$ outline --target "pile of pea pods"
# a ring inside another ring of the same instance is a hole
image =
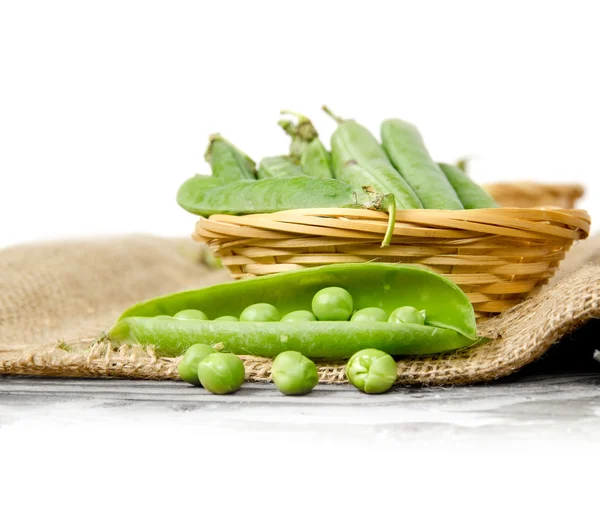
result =
[[[341,119],[324,106],[324,110],[338,123],[332,135],[329,148],[322,142],[315,127],[309,119],[301,114],[285,111],[281,114],[293,116],[296,120],[281,119],[278,124],[292,138],[287,154],[262,158],[258,164],[245,153],[219,134],[212,135],[204,157],[211,166],[212,175],[195,175],[184,182],[177,192],[177,202],[182,208],[193,214],[205,217],[215,214],[241,215],[307,208],[364,208],[387,212],[389,216],[387,230],[381,246],[389,246],[394,228],[396,209],[435,209],[456,210],[498,207],[497,202],[475,182],[458,166],[437,162],[431,157],[417,128],[411,123],[395,118],[383,120],[380,130],[381,142],[365,127],[353,119]]]
[[[482,339],[477,334],[474,310],[467,296],[457,285],[446,278],[422,267],[387,263],[356,263],[314,267],[247,279],[166,295],[136,304],[123,313],[108,334],[114,342],[151,345],[160,356],[182,357],[178,366],[180,378],[194,385],[200,385],[212,393],[225,394],[237,391],[245,381],[245,369],[240,354],[274,359],[271,372],[273,383],[286,395],[302,395],[311,391],[319,381],[315,361],[344,360],[347,379],[362,392],[373,394],[388,391],[397,379],[396,356],[450,351],[473,345]]]
[[[486,340],[477,335],[474,310],[466,294],[447,278],[420,267],[383,263],[329,265],[267,275],[164,296],[136,304],[122,314],[108,334],[112,341],[152,346],[159,355],[182,358],[178,366],[180,379],[221,395],[238,391],[246,377],[242,355],[272,358],[271,379],[283,394],[300,396],[311,391],[319,381],[316,361],[343,360],[348,381],[364,393],[381,393],[390,389],[397,379],[396,357],[452,351]],[[288,152],[279,156],[265,157],[258,163],[218,133],[210,137],[205,157],[211,168],[212,175],[196,175],[184,182],[177,192],[178,205],[201,218],[217,214],[246,215],[307,208],[364,208],[388,213],[388,225],[381,247],[390,245],[398,209],[434,209],[457,210],[497,207],[497,203],[458,166],[433,161],[422,137],[415,125],[399,119],[388,119],[381,122],[380,141],[357,121],[341,118],[322,107],[338,123],[327,148],[310,119],[300,114],[285,111],[279,125],[291,139]]]

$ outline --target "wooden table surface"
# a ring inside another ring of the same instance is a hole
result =
[[[22,418],[75,420],[79,417],[96,420],[122,419],[129,420],[142,416],[171,420],[184,414],[188,423],[217,423],[232,428],[247,427],[257,430],[284,431],[310,430],[330,434],[362,436],[373,434],[383,434],[403,441],[416,439],[420,441],[448,436],[458,440],[478,438],[593,438],[600,437],[600,372],[563,374],[525,374],[494,383],[475,386],[432,388],[398,388],[383,395],[365,395],[349,386],[320,385],[308,396],[288,397],[278,392],[272,384],[246,384],[236,394],[219,396],[181,382],[96,379],[57,379],[26,377],[0,377],[0,426],[17,422]]]
[[[272,509],[283,517],[377,517],[392,510],[421,517],[479,517],[484,509],[486,517],[544,517],[587,516],[596,506],[596,481],[593,475],[600,439],[600,369],[565,373],[535,373],[530,370],[494,383],[468,387],[398,388],[383,395],[365,395],[349,386],[319,386],[306,397],[285,397],[270,384],[246,384],[234,395],[216,396],[182,382],[0,377],[0,489],[13,498],[41,514],[64,492],[80,503],[72,510],[85,510],[88,517],[105,517],[105,506],[87,508],[98,496],[128,517],[169,517],[186,502],[205,515],[224,517],[262,517]],[[361,490],[358,501],[351,498],[354,488]],[[559,484],[562,491],[556,496],[552,489]]]

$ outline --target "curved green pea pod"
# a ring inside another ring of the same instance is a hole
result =
[[[199,342],[212,343],[223,342],[223,351],[241,354],[274,357],[283,351],[297,351],[310,358],[347,358],[364,348],[375,348],[393,355],[405,355],[435,353],[459,349],[473,344],[478,340],[473,307],[464,292],[448,279],[421,267],[381,263],[366,263],[315,267],[226,283],[205,288],[168,295],[137,304],[126,311],[109,332],[109,337],[118,342],[134,342],[153,345],[160,355],[177,356],[192,344]],[[209,320],[223,315],[240,314],[247,306],[257,303],[271,303],[283,314],[299,310],[310,310],[313,297],[320,290],[331,286],[344,288],[350,293],[357,308],[378,307],[389,313],[400,306],[411,306],[424,310],[428,316],[426,325],[380,322],[363,323],[350,321],[234,322],[180,320],[167,318],[155,319],[156,315],[173,315],[184,308],[199,307],[206,308]]]
[[[211,164],[212,173],[213,177],[218,179],[225,183],[232,182],[243,179],[256,179],[256,167],[255,162],[219,134],[210,135],[210,141],[205,154],[205,160]]]
[[[305,148],[300,158],[300,164],[305,174],[319,178],[334,178],[331,162],[331,155],[319,138],[314,138]]]
[[[273,157],[267,157],[261,160],[257,174],[258,178],[261,179],[287,177],[304,176],[305,174],[300,166],[296,165],[288,157],[280,156],[275,156]]]
[[[194,207],[196,200],[200,199],[201,200],[207,198],[209,192],[216,188],[220,188],[225,185],[221,179],[205,175],[197,174],[186,180],[180,187],[176,196],[177,203],[184,209],[194,214],[194,210],[189,210]],[[254,182],[248,179],[241,182]]]
[[[438,164],[460,199],[465,209],[476,209],[500,207],[493,197],[475,182],[462,170],[459,167],[443,163]]]
[[[358,192],[350,185],[335,179],[319,179],[305,175],[293,177],[267,178],[255,181],[251,180],[242,180],[225,185],[213,178],[200,175],[195,175],[182,184],[177,193],[177,202],[182,208],[191,213],[205,217],[215,214],[243,215],[247,214],[270,213],[287,210],[309,208],[362,208],[374,210],[383,210],[388,212],[388,225],[381,246],[388,246],[391,241],[395,224],[395,206],[389,195],[382,196],[367,189]]]
[[[438,165],[429,155],[421,135],[415,126],[407,122],[397,119],[387,119],[381,125],[381,134],[382,146],[394,167],[416,193],[424,208],[429,209],[438,209],[459,210],[464,208],[452,186]]]
[[[305,176],[285,178],[268,178],[255,181],[243,180],[224,185],[209,177],[197,175],[187,180],[180,188],[177,195],[178,204],[190,213],[206,217],[215,214],[233,214],[238,215],[258,213],[269,213],[284,210],[307,208],[344,207],[361,207],[369,198],[365,193],[358,194],[354,188],[343,182],[333,179],[326,180]]]
[[[352,120],[344,120],[332,114],[326,106],[322,108],[338,122],[338,127],[331,136],[331,149],[332,165],[335,177],[359,189],[364,186],[369,186],[380,193],[394,195],[397,209],[415,209],[423,207],[420,200],[403,177],[397,172],[377,140],[365,127]],[[360,167],[351,167],[355,165]]]

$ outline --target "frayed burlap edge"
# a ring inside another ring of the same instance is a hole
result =
[[[590,319],[600,318],[600,265],[586,265],[556,285],[544,287],[537,294],[505,313],[480,325],[480,334],[494,339],[488,343],[445,354],[406,357],[398,361],[398,385],[460,385],[494,380],[515,372],[541,357],[552,345]],[[45,348],[26,351],[16,358],[0,362],[0,373],[11,374],[80,377],[108,377],[150,379],[178,379],[177,364],[180,358],[163,358],[156,355],[151,347],[146,349],[138,346],[116,346],[101,338],[70,344],[51,345]],[[271,359],[243,356],[248,381],[270,382]],[[336,384],[346,382],[343,363],[318,364],[321,383]]]
[[[9,374],[65,377],[99,377],[171,380],[179,379],[176,367],[182,357],[170,358],[156,356],[153,347],[144,348],[137,345],[115,345],[102,338],[69,344],[64,343],[26,351],[17,358],[0,362],[0,373]],[[244,362],[247,380],[255,382],[270,382],[271,359],[251,356],[239,356]],[[343,364],[320,365],[318,369],[321,383],[344,383]]]

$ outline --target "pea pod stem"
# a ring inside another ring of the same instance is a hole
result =
[[[339,124],[346,122],[347,120],[339,116],[333,112],[332,112],[330,108],[325,105],[322,105],[322,110],[328,115],[335,121]]]
[[[462,157],[456,161],[456,167],[457,167],[461,170],[467,175],[469,175],[469,165],[471,158],[472,157]]]
[[[378,193],[370,186],[364,186],[363,190],[371,196],[372,209],[377,210],[382,210],[388,212],[388,224],[384,238],[381,245],[381,249],[390,245],[393,237],[393,232],[395,227],[396,215],[396,204],[395,197],[390,194],[382,194]]]

